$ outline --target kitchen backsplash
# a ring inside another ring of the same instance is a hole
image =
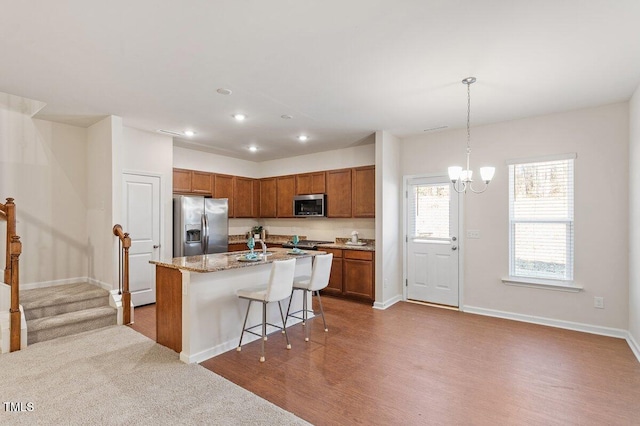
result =
[[[347,219],[325,218],[297,218],[295,219],[229,219],[229,235],[243,234],[256,225],[261,225],[267,230],[268,234],[289,235],[306,235],[308,239],[319,240],[327,240],[334,241],[336,237],[350,236],[353,230],[357,231],[360,239],[375,239],[375,219]]]

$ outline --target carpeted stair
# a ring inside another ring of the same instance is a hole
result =
[[[28,340],[29,345],[39,342],[117,324],[117,311],[109,305],[109,292],[97,286],[85,283],[72,284],[22,291],[20,295],[20,302],[23,307],[27,324]]]

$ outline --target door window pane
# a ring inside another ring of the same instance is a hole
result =
[[[415,238],[450,239],[449,220],[449,208],[450,186],[447,184],[436,184],[432,185],[424,184],[422,185],[413,185],[411,193],[410,206],[413,218],[410,225],[410,234]]]

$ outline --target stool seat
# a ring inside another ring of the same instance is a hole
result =
[[[258,301],[265,301],[267,296],[267,290],[268,290],[267,286],[260,286],[256,287],[241,289],[236,291],[237,297],[243,298],[250,299]]]

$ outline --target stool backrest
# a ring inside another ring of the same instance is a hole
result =
[[[315,256],[313,268],[309,286],[308,291],[317,291],[323,289],[328,286],[332,263],[333,255],[331,252],[330,254],[320,255]]]
[[[273,261],[268,286],[266,297],[266,301],[270,302],[282,300],[290,296],[292,291],[295,272],[296,259],[292,258],[284,261]]]

